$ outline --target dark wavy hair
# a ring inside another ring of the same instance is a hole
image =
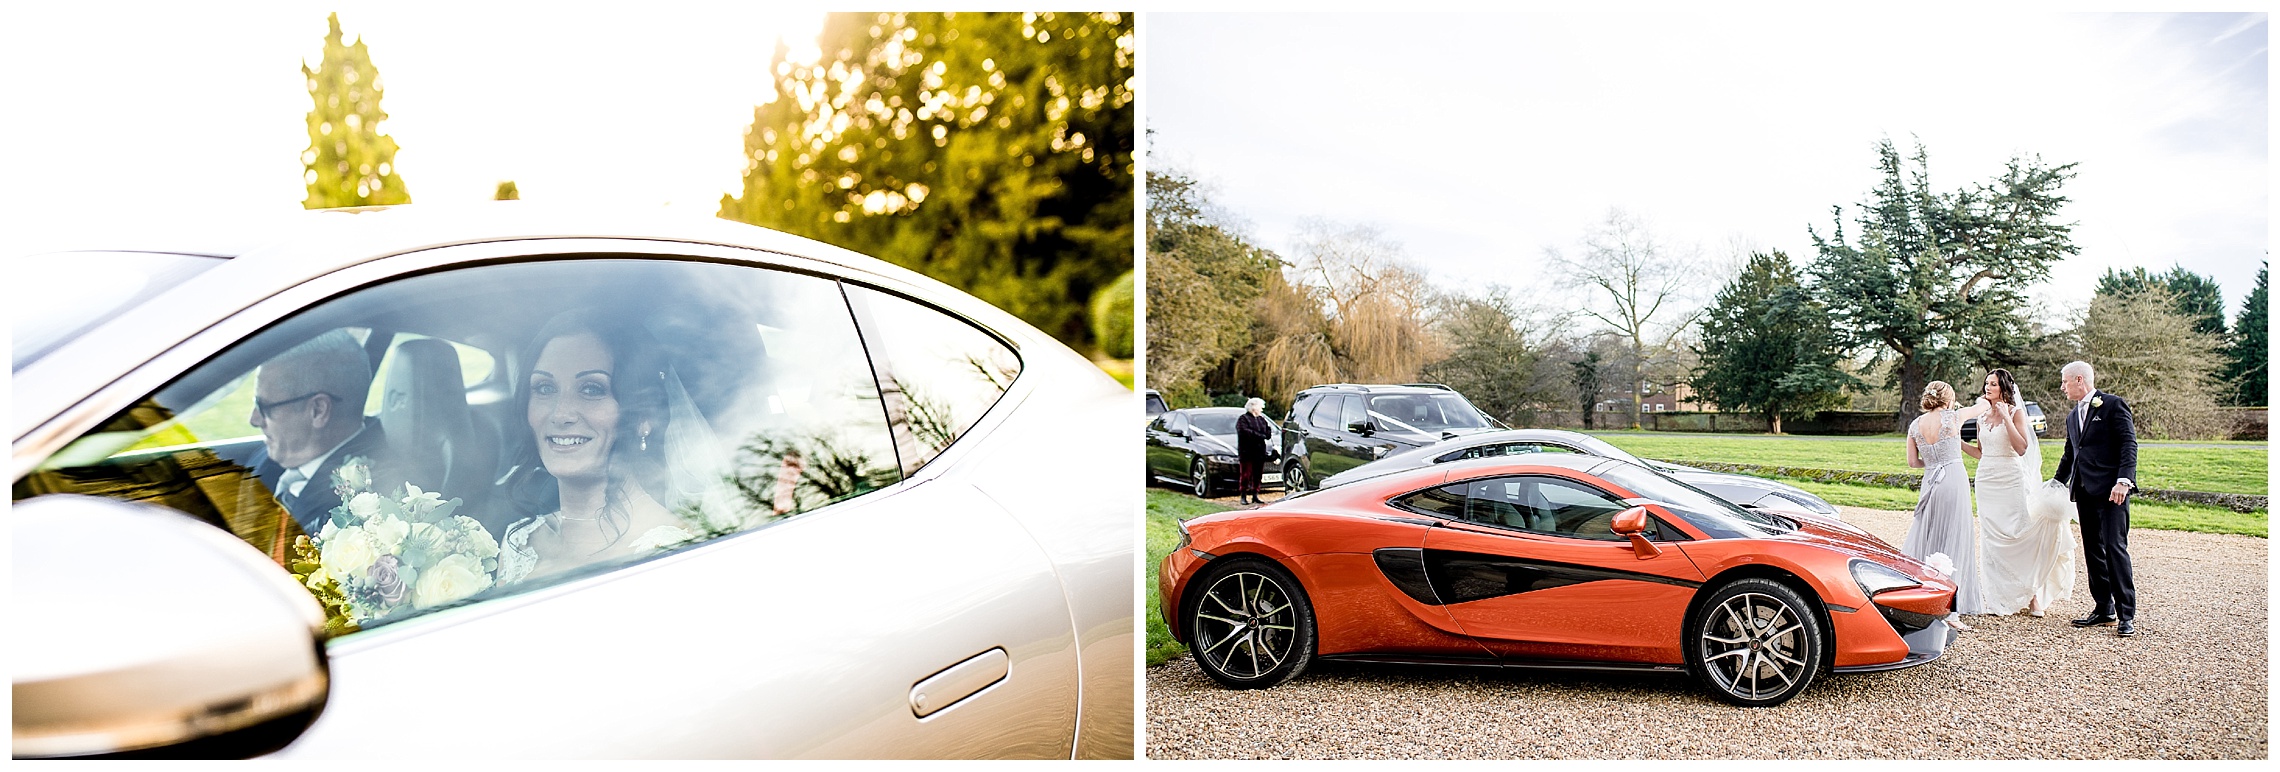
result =
[[[1999,399],[2016,407],[2022,400],[2017,384],[2012,374],[2007,369],[1995,368],[1989,373],[1997,378],[1997,384],[2000,392]]]
[[[667,366],[663,347],[639,322],[601,308],[580,308],[558,314],[541,327],[517,360],[525,370],[516,383],[518,431],[512,432],[515,468],[506,484],[509,501],[524,515],[541,516],[560,510],[559,481],[547,472],[539,454],[536,436],[528,425],[531,394],[529,372],[548,343],[563,337],[589,334],[602,343],[612,360],[611,391],[619,405],[619,418],[607,461],[605,523],[623,529],[631,522],[626,489],[632,484],[654,496],[662,494],[667,483],[662,436],[669,420],[665,382]],[[652,437],[645,450],[632,428],[648,422]]]

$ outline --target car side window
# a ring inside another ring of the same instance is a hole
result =
[[[863,337],[893,431],[904,475],[912,474],[939,455],[975,424],[1008,389],[1021,372],[1022,362],[1010,346],[966,320],[904,298],[866,287],[848,285],[847,294],[863,329]]]
[[[1341,430],[1348,430],[1355,424],[1368,420],[1364,398],[1349,395],[1343,398],[1343,406],[1337,428]]]
[[[1187,430],[1190,424],[1187,414],[1174,413],[1171,417],[1169,424],[1169,430],[1174,434],[1179,434]]]
[[[1334,430],[1339,428],[1338,419],[1342,409],[1343,397],[1339,395],[1328,395],[1320,398],[1309,417],[1309,424],[1316,429]]]
[[[247,540],[294,574],[327,609],[327,630],[339,635],[601,572],[746,531],[895,483],[903,477],[881,394],[866,361],[847,297],[836,280],[746,266],[593,256],[459,268],[378,284],[314,305],[234,344],[79,438],[15,482],[13,498],[72,492],[159,504],[203,520]]]
[[[1566,480],[1537,476],[1516,476],[1471,481],[1466,484],[1466,505],[1464,519],[1470,522],[1564,537],[1613,541],[1624,539],[1611,531],[1613,516],[1628,507],[1602,493]]]
[[[1310,416],[1313,408],[1319,399],[1319,395],[1304,395],[1294,402],[1285,419],[1293,423],[1298,423]]]
[[[1462,483],[1437,487],[1412,494],[1395,503],[1418,512],[1452,520],[1464,520],[1466,510],[1467,486]]]

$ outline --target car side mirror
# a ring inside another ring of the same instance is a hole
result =
[[[1350,423],[1347,428],[1350,432],[1367,436],[1374,433],[1374,425],[1370,422],[1366,420]]]
[[[1643,535],[1650,520],[1646,507],[1640,506],[1624,510],[1614,517],[1611,524],[1611,529],[1614,533],[1627,537],[1639,559],[1651,559],[1662,554],[1661,549]]]
[[[324,613],[312,594],[262,552],[222,530],[161,507],[58,493],[16,503],[11,524],[14,588],[13,722],[12,755],[17,758],[92,756],[119,754],[209,757],[262,755],[283,748],[313,723],[327,701],[330,674],[322,646]]]

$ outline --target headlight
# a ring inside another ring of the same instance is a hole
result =
[[[1179,533],[1179,540],[1178,544],[1173,551],[1175,553],[1188,548],[1192,541],[1191,535],[1185,525],[1185,521],[1175,518],[1175,524]]]
[[[1207,457],[1211,462],[1221,464],[1233,464],[1238,462],[1237,456],[1223,454],[1212,454]]]
[[[1911,578],[1893,569],[1868,561],[1855,559],[1850,564],[1851,573],[1865,594],[1871,598],[1880,593],[1892,590],[1921,586],[1921,582]]]

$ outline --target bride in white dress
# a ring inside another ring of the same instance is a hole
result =
[[[2067,526],[2070,510],[2064,489],[2042,481],[2040,450],[2024,412],[2015,381],[2007,370],[1995,369],[1986,377],[1980,402],[1958,413],[1959,418],[1979,417],[1981,454],[1974,485],[1982,534],[1981,597],[1984,614],[2006,615],[2024,611],[2039,617],[2056,602],[2071,598],[2074,580],[2074,539]]]

